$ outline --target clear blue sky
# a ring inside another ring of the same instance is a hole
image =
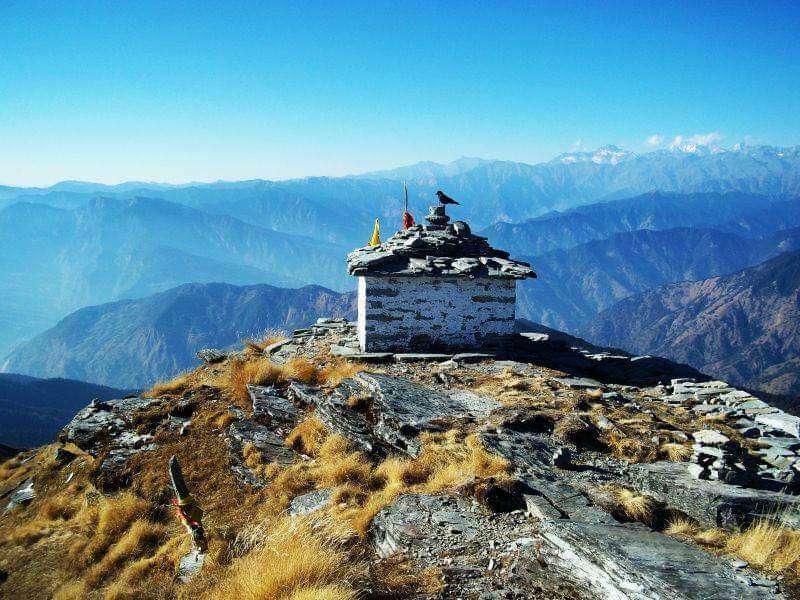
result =
[[[508,2],[235,2],[107,2],[0,0],[0,184],[49,184],[66,178],[112,182],[134,179],[172,181],[289,177],[360,172],[425,160],[448,161],[464,155],[537,162],[574,148],[614,143],[633,150],[646,150],[646,142],[666,144],[677,135],[716,134],[725,146],[740,141],[786,145],[800,144],[800,2]]]

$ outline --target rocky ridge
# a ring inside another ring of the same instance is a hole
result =
[[[419,592],[411,597],[472,598],[780,598],[794,595],[793,584],[765,576],[735,558],[717,555],[684,540],[665,535],[657,523],[639,524],[607,498],[610,485],[649,495],[667,508],[708,527],[743,527],[766,516],[796,512],[795,475],[800,467],[800,421],[743,391],[666,360],[611,352],[541,333],[519,334],[469,354],[359,353],[355,347],[355,326],[343,319],[324,319],[263,350],[277,366],[301,357],[362,362],[367,369],[325,387],[292,380],[285,385],[247,387],[251,408],[231,408],[229,419],[215,430],[226,441],[230,472],[243,492],[270,486],[247,462],[248,448],[257,448],[266,463],[284,465],[310,460],[285,443],[290,432],[309,413],[377,460],[393,456],[418,457],[425,436],[457,429],[470,432],[485,450],[509,462],[509,480],[470,479],[456,489],[430,494],[406,492],[376,513],[366,533],[375,566],[401,556],[420,570],[435,570],[442,586],[435,594]],[[90,405],[62,431],[62,440],[97,458],[97,480],[109,491],[127,486],[136,457],[157,451],[166,435],[191,438],[198,409],[214,397],[208,388],[172,397],[132,398]],[[318,488],[291,498],[290,514],[313,515],[336,509],[334,489]],[[1,494],[23,507],[35,497],[37,485],[34,477]],[[688,463],[659,460],[664,444],[691,446],[694,459]],[[204,350],[200,355],[210,370],[237,358],[237,353]],[[631,447],[616,453],[608,442],[627,439]],[[748,478],[725,476],[738,469]]]

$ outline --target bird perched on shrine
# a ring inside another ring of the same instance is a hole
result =
[[[440,203],[443,205],[451,204],[460,205],[460,203],[448,196],[440,190],[436,192],[436,194]]]

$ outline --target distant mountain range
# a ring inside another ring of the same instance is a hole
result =
[[[519,315],[571,331],[620,299],[666,283],[730,273],[796,247],[793,234],[774,237],[778,231],[800,226],[800,147],[746,146],[724,149],[695,146],[637,154],[610,145],[591,152],[568,153],[538,165],[467,157],[448,164],[425,162],[391,170],[339,178],[317,177],[275,182],[262,180],[176,185],[135,182],[113,185],[66,181],[48,188],[0,187],[0,271],[4,276],[0,305],[0,358],[16,346],[55,325],[80,307],[143,298],[189,283],[267,284],[284,287],[318,284],[344,293],[356,285],[345,273],[344,258],[349,249],[366,244],[375,218],[380,217],[384,238],[400,227],[402,180],[409,184],[411,209],[420,222],[440,187],[463,203],[448,210],[453,219],[465,219],[497,246],[531,260],[540,278],[521,287]],[[173,365],[157,353],[137,380],[121,366],[89,367],[79,374],[58,361],[59,348],[68,348],[84,361],[93,351],[72,332],[64,346],[45,349],[46,358],[25,358],[40,373],[59,374],[128,386],[155,379],[192,359],[190,349]],[[17,360],[33,345],[20,348],[11,358]],[[97,328],[91,339],[103,338]]]
[[[690,364],[703,371],[732,383],[784,395],[800,395],[800,252],[788,252],[758,265],[732,274],[696,281],[667,285],[621,301],[599,315],[583,332],[594,342],[622,348],[633,352],[654,354]]]
[[[66,379],[40,379],[16,374],[0,373],[0,460],[4,457],[3,444],[17,448],[25,448],[53,442],[56,434],[77,412],[95,398],[103,400],[123,397],[127,392],[123,390]]]
[[[669,283],[702,279],[715,275],[727,274],[758,263],[784,252],[800,249],[800,228],[780,231],[765,238],[752,238],[713,229],[684,228],[662,230],[640,230],[616,234],[609,238],[589,242],[564,250],[556,250],[528,259],[535,267],[539,278],[522,282],[518,285],[517,311],[519,316],[562,330],[577,333],[582,324],[623,298]]]
[[[134,298],[171,288],[182,283],[224,281],[237,284],[268,283],[279,285],[323,284],[341,289],[352,285],[343,268],[346,248],[308,238],[258,227],[225,215],[212,215],[189,207],[154,199],[108,199],[96,198],[77,208],[66,210],[42,204],[15,203],[0,211],[0,271],[4,275],[3,292],[0,296],[0,355],[4,355],[17,343],[53,325],[62,317],[80,307],[125,298]]]
[[[64,182],[49,188],[0,188],[0,201],[28,200],[71,209],[92,196],[125,197],[156,197],[216,214],[226,214],[262,227],[348,245],[362,241],[375,217],[384,218],[388,229],[399,223],[402,210],[402,181],[408,182],[412,210],[421,219],[439,187],[463,203],[452,215],[469,221],[474,228],[484,228],[498,221],[519,222],[555,210],[562,210],[597,201],[628,197],[655,190],[681,193],[738,191],[775,197],[800,196],[800,147],[741,146],[728,149],[700,147],[685,147],[640,154],[627,152],[611,146],[589,153],[567,153],[547,162],[532,165],[519,162],[465,158],[446,164],[424,162],[395,169],[347,177],[313,177],[283,181],[258,180],[175,186],[133,182],[112,186],[79,182]]]
[[[268,285],[236,286],[227,284],[212,283],[208,284],[188,284],[137,300],[127,300],[89,307],[76,311],[45,332],[19,347],[10,355],[2,369],[7,372],[21,372],[43,377],[64,377],[128,388],[143,388],[197,365],[196,351],[206,347],[227,348],[246,338],[257,336],[271,329],[289,330],[313,323],[320,316],[343,316],[352,318],[355,311],[355,295],[338,293],[318,286],[309,286],[298,289],[284,289]]]
[[[559,213],[552,213],[519,223],[497,223],[481,232],[499,246],[517,255],[537,256],[553,250],[573,247],[593,240],[604,239],[614,234],[639,230],[663,230],[681,227],[712,228],[749,237],[761,237],[783,229],[800,226],[800,196],[780,200],[742,192],[677,194],[673,193],[652,192],[630,198],[593,204]]]

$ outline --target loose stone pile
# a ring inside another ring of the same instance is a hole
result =
[[[738,485],[767,485],[771,482],[775,488],[788,487],[793,490],[800,482],[800,418],[790,415],[742,390],[737,389],[721,381],[699,382],[693,379],[681,378],[672,380],[667,394],[662,399],[672,405],[687,408],[699,416],[720,419],[747,438],[757,442],[758,448],[748,453],[741,449],[735,450],[708,445],[708,449],[704,451],[696,447],[694,459],[690,470],[694,476],[703,479],[717,479],[716,475],[722,475],[719,480]]]
[[[721,481],[728,484],[745,486],[750,484],[756,474],[756,468],[754,462],[749,455],[739,444],[717,431],[713,430],[702,430],[694,433],[694,438],[692,462],[689,466],[690,474],[699,479],[707,479]]]
[[[434,206],[427,218],[429,225],[416,225],[398,232],[378,246],[359,248],[348,255],[347,262],[349,275],[408,276],[422,275],[463,276],[515,279],[535,276],[528,263],[510,259],[507,252],[494,248],[487,242],[487,238],[472,234],[467,223],[460,220],[448,225],[449,217],[445,214],[444,206]]]

